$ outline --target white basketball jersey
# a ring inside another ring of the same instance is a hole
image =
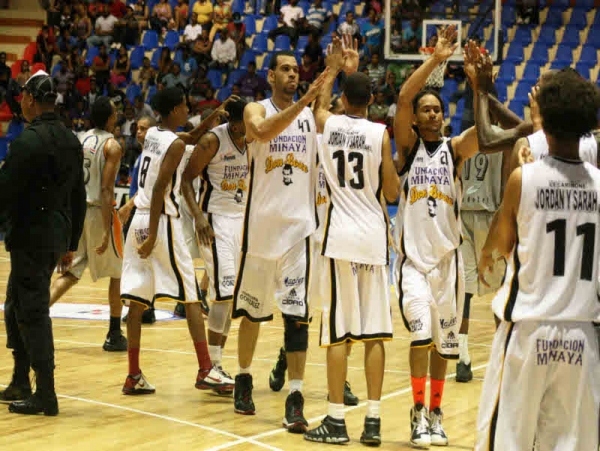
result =
[[[325,123],[322,143],[322,147],[319,151],[319,160],[323,168],[330,196],[330,204],[328,210],[323,243],[322,254],[331,258],[365,264],[382,265],[388,264],[387,222],[381,204],[382,179],[381,174],[383,136],[386,128],[384,124],[376,124],[363,118],[344,115],[330,117]]]
[[[501,194],[502,184],[502,172],[503,156],[502,152],[488,154],[478,153],[464,162],[461,175],[463,196],[461,210],[496,212],[502,200]],[[500,127],[492,126],[497,129]]]
[[[86,193],[87,203],[92,205],[101,206],[101,198],[103,171],[106,163],[104,148],[107,140],[114,137],[114,135],[106,131],[100,129],[94,128],[85,133],[81,138],[83,150],[83,156],[84,180],[86,188]]]
[[[245,216],[243,251],[267,259],[278,259],[296,244],[312,234],[316,228],[315,197],[317,141],[316,136],[316,127],[312,110],[305,108],[284,131],[273,140],[266,142],[253,141],[249,144],[250,172],[250,185]],[[258,102],[266,109],[266,119],[280,112],[270,99]]]
[[[191,157],[195,148],[195,145],[186,145],[184,155],[177,170],[178,176],[182,181],[183,178],[183,173],[188,164]],[[180,198],[181,213],[185,213],[187,218],[192,218],[192,215],[187,203],[183,197],[182,193],[180,193]],[[196,201],[198,201],[198,197],[201,184],[198,176],[192,183]]]
[[[178,137],[175,133],[169,130],[158,127],[152,127],[147,132],[141,157],[138,178],[139,189],[134,201],[137,209],[150,209],[153,188],[157,180],[162,163],[169,148]],[[164,204],[162,213],[171,216],[179,217],[180,193],[180,186],[182,171],[182,165],[181,163],[175,172],[165,192]],[[186,161],[185,153],[181,161]]]
[[[230,132],[228,123],[216,127],[210,131],[219,139],[219,147],[215,155],[202,173],[204,184],[201,203],[202,202],[202,211],[230,217],[238,217],[243,216],[245,208],[248,190],[247,186],[248,164],[248,159],[246,148],[238,148]]]
[[[402,188],[396,226],[400,228],[400,242],[401,250],[421,272],[427,273],[436,266],[446,255],[459,247],[461,239],[460,208],[462,197],[460,181],[457,176],[453,151],[450,138],[445,138],[430,154],[421,138],[416,143],[417,150],[412,154],[403,171],[406,176]]]
[[[600,321],[600,304],[598,296],[599,277],[598,254],[600,247],[600,219],[599,212],[600,190],[600,171],[588,163],[565,160],[550,156],[522,167],[522,183],[520,203],[517,215],[517,240],[507,272],[504,284],[493,301],[493,309],[496,315],[508,321],[537,320],[570,321]]]
[[[527,137],[532,156],[537,161],[549,155],[549,149],[546,136],[543,130],[540,130]],[[597,158],[598,150],[597,142],[593,135],[585,136],[580,139],[579,150],[580,159],[593,165],[593,166],[597,166]]]
[[[316,185],[316,206],[318,222],[317,228],[313,235],[314,241],[318,246],[321,246],[323,242],[323,237],[325,226],[326,214],[329,204],[329,195],[327,189],[325,176],[322,163],[319,160],[318,169],[318,175]],[[322,134],[318,134],[317,138],[319,153],[321,152],[322,142]],[[321,248],[319,247],[317,252],[321,253]]]

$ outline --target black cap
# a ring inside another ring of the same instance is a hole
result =
[[[25,84],[23,89],[27,92],[31,94],[36,101],[44,103],[55,103],[57,96],[55,84],[51,77],[45,72],[40,70],[33,75],[29,79]]]

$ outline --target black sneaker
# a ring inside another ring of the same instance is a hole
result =
[[[32,394],[32,390],[29,381],[25,383],[19,384],[12,382],[7,386],[5,390],[0,391],[0,402],[9,402],[28,399]]]
[[[181,318],[186,318],[186,314],[185,305],[182,303],[180,303],[178,302],[175,307],[174,311],[174,315]]]
[[[200,294],[200,298],[201,310],[204,316],[208,317],[210,309],[208,304],[207,297],[207,291],[205,290],[201,290]]]
[[[296,433],[303,433],[307,431],[308,423],[303,414],[304,399],[300,391],[294,391],[293,393],[289,394],[286,400],[285,415],[283,422],[283,426],[288,429],[289,432]]]
[[[280,391],[283,387],[285,383],[285,375],[287,368],[287,363],[286,352],[284,348],[281,348],[277,361],[270,373],[269,380],[269,385],[271,389],[276,392]]]
[[[413,447],[429,449],[431,443],[430,426],[427,408],[421,404],[417,404],[412,408],[410,413],[411,423],[411,437],[410,441]]]
[[[372,418],[366,417],[364,423],[364,429],[360,439],[360,442],[366,445],[371,446],[379,446],[381,443],[381,435],[380,430],[381,426],[381,422],[380,418]]]
[[[320,426],[314,429],[307,431],[304,435],[305,440],[316,442],[338,444],[347,443],[350,441],[346,427],[345,420],[337,420],[327,415],[323,420]]]
[[[473,374],[471,368],[471,363],[467,364],[459,361],[456,368],[456,382],[460,382],[465,383],[471,381],[473,378]]]
[[[347,406],[355,406],[359,404],[359,398],[352,393],[350,385],[348,381],[345,382],[344,391],[344,404]]]
[[[108,333],[105,341],[103,347],[104,350],[110,352],[122,352],[127,351],[127,340],[120,329],[117,331],[112,331]]]
[[[234,398],[234,411],[239,414],[246,415],[255,415],[255,406],[252,397],[252,391],[253,387],[252,380],[252,375],[248,374],[238,374],[235,379]]]
[[[36,393],[24,400],[12,402],[9,406],[8,410],[12,413],[31,415],[35,415],[42,413],[47,416],[56,416],[59,412],[56,395],[52,394],[47,399],[43,399]]]
[[[142,315],[142,324],[153,324],[156,320],[155,314],[155,310],[154,308],[150,308],[146,310],[145,310]],[[128,322],[127,321],[128,316],[127,314],[123,316],[122,321],[124,323]]]

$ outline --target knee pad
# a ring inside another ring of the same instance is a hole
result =
[[[222,333],[223,336],[228,336],[229,330],[230,332],[231,322],[232,322],[231,315],[228,315],[227,318],[224,329]]]
[[[225,328],[228,317],[229,319],[229,314],[231,303],[229,302],[213,302],[210,308],[208,319],[208,327],[210,331],[221,334],[224,333]]]
[[[474,295],[470,293],[465,293],[465,298],[463,310],[463,319],[469,319],[470,315],[470,309],[471,299]]]
[[[299,322],[284,315],[284,326],[285,330],[284,335],[284,345],[286,352],[303,352],[307,350],[308,346],[308,324]]]

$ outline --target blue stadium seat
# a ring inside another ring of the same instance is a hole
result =
[[[162,48],[157,48],[153,53],[151,59],[151,65],[154,69],[158,70],[158,65]]]
[[[508,6],[503,6],[502,10],[501,19],[502,24],[508,25],[511,26],[515,23],[516,16],[516,12],[514,7]]]
[[[261,34],[256,34],[253,39],[251,48],[255,53],[260,54],[261,54],[267,51],[268,49],[267,43],[268,39],[267,34],[263,33],[259,33]]]
[[[297,49],[298,49],[303,51],[306,46],[308,43],[308,35],[298,36]]]
[[[146,102],[147,104],[151,104],[153,98],[157,91],[157,87],[155,85],[148,87],[148,94],[147,92]]]
[[[4,160],[6,157],[8,150],[8,139],[5,137],[0,137],[0,161]]]
[[[147,52],[154,49],[158,47],[159,45],[157,32],[153,30],[149,30],[145,32],[142,42],[142,44],[145,48]]]
[[[232,89],[230,86],[226,86],[219,89],[219,90],[216,97],[219,102],[224,102],[231,94]]]
[[[244,15],[245,5],[245,1],[243,0],[233,0],[231,7],[231,11],[234,13],[238,12],[240,15]]]
[[[251,50],[246,50],[242,56],[239,63],[239,69],[243,70],[247,70],[248,68],[248,64],[253,61],[255,61],[256,57],[255,53]]]
[[[539,65],[535,63],[529,62],[525,68],[523,75],[522,80],[535,83],[538,79],[540,75],[540,67]]]
[[[522,119],[524,118],[524,109],[525,105],[523,101],[518,99],[513,99],[509,104],[509,109]]]
[[[264,59],[263,61],[262,70],[268,71],[269,67],[269,63],[273,53],[270,52],[266,54]]]
[[[506,61],[514,63],[519,64],[523,61],[524,57],[523,48],[522,44],[517,42],[512,42],[507,53]]]
[[[176,0],[169,0],[169,3],[172,9],[174,10],[174,8],[178,5],[178,1]]]
[[[506,83],[508,85],[512,84],[515,81],[516,77],[515,65],[509,62],[505,62],[501,65],[497,79],[498,81]]]
[[[444,13],[446,12],[446,8],[443,1],[436,1],[432,6],[431,4],[430,11],[432,13]]]
[[[173,62],[176,62],[180,64],[180,66],[183,66],[184,62],[183,57],[183,51],[180,49],[175,52],[175,55],[173,59]]]
[[[310,8],[310,2],[309,2],[305,0],[301,0],[298,4],[303,10],[305,16],[307,16]]]
[[[291,46],[290,39],[288,35],[278,35],[275,40],[274,51],[279,51],[290,50]]]
[[[522,46],[527,46],[531,44],[532,41],[531,32],[530,28],[525,26],[519,26],[516,31],[513,40],[515,42],[519,42],[524,45]]]
[[[498,95],[497,97],[499,101],[503,103],[506,102],[507,98],[507,85],[504,83],[496,81],[495,85]]]
[[[113,49],[109,51],[109,63],[111,68],[113,67],[118,53],[118,51],[117,49]]]
[[[559,48],[564,47],[575,48],[579,46],[580,40],[579,30],[573,27],[567,26],[564,33],[563,38],[560,44]]]
[[[12,139],[13,139],[18,136],[23,132],[24,128],[24,122],[21,121],[11,120],[8,126],[6,135],[8,136],[11,135]]]
[[[529,62],[536,63],[540,65],[545,65],[548,61],[549,58],[548,53],[548,48],[543,44],[539,44],[535,43]]]
[[[584,78],[589,80],[590,78],[590,71],[593,66],[585,62],[580,62],[575,66],[575,70]]]
[[[568,47],[559,46],[553,63],[562,64],[565,66],[569,66],[573,63],[573,58],[572,49]]]
[[[269,15],[271,16],[266,17],[263,23],[262,31],[260,32],[264,33],[267,33],[272,30],[278,28],[278,20],[277,16],[273,15]]]
[[[587,38],[586,45],[593,46],[593,47],[600,48],[600,27],[596,28],[595,26],[594,28],[590,28],[590,30]]]
[[[449,78],[444,81],[444,85],[441,90],[441,95],[450,95],[454,93],[458,90],[458,82],[451,78]]]
[[[257,75],[267,80],[268,74],[268,70],[257,70]]]
[[[354,4],[349,1],[345,1],[341,7],[340,10],[339,17],[340,17],[345,19],[346,14],[349,10],[355,13],[355,8]]]
[[[62,65],[59,61],[53,68],[51,74],[52,77],[55,77],[60,71],[62,67]]]
[[[549,14],[547,15],[555,14],[559,11],[566,11],[570,6],[570,0],[554,0],[549,6]]]
[[[143,66],[144,51],[144,47],[142,46],[138,46],[132,50],[130,54],[130,62],[131,68],[132,70],[136,70]]]
[[[575,5],[574,6],[574,10],[577,9],[583,10],[587,12],[591,10],[595,5],[595,1],[593,0],[577,0]]]
[[[232,86],[236,84],[246,73],[246,70],[237,69],[232,71],[229,75],[227,80],[227,84],[228,86]]]
[[[248,37],[252,36],[256,34],[256,22],[255,18],[249,15],[245,17],[243,21],[246,27],[246,36]]]
[[[99,55],[99,48],[97,47],[90,47],[87,52],[85,60],[85,65],[87,66],[91,66],[93,61],[95,57]]]
[[[141,95],[142,91],[141,87],[137,84],[136,83],[132,83],[127,87],[126,92],[126,96],[130,103],[133,104],[134,102],[135,97]]]
[[[207,74],[207,77],[209,81],[210,81],[213,88],[218,89],[222,87],[222,73],[220,70],[210,69]]]
[[[597,55],[597,48],[593,46],[586,45],[582,47],[582,49],[580,58],[580,62],[584,61],[593,65],[594,65],[598,62]]]
[[[542,26],[540,34],[536,43],[544,44],[549,47],[555,46],[556,40],[556,30],[551,27],[544,26]]]
[[[166,33],[164,42],[164,46],[170,47],[169,48],[172,52],[180,41],[180,37],[178,33],[178,32],[171,30]]]
[[[546,18],[546,23],[545,21],[544,26],[552,26],[556,28],[562,26],[562,15],[555,11],[554,11],[553,15],[549,10],[549,12]]]
[[[571,18],[568,25],[576,28],[579,30],[583,30],[587,26],[587,22],[586,11],[582,9],[573,9],[572,12]]]
[[[517,86],[514,97],[516,99],[520,99],[527,103],[528,101],[528,96],[536,82],[536,80],[521,80]]]

